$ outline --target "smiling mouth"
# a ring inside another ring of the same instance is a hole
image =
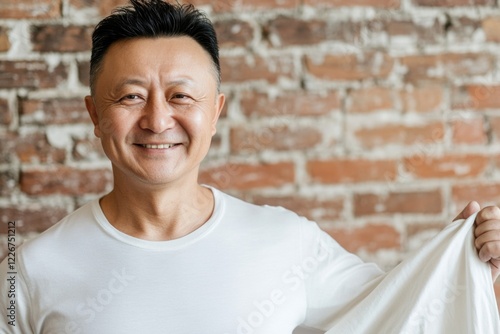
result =
[[[139,146],[149,149],[167,149],[177,145],[179,144],[136,144]]]

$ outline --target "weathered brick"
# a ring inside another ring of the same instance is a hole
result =
[[[290,17],[281,16],[271,21],[266,25],[266,33],[271,44],[275,46],[304,45],[309,45],[323,42],[340,41],[349,43],[353,43],[360,38],[360,25],[349,21],[345,22],[336,21],[310,20],[303,20]]]
[[[21,19],[25,19],[34,18],[39,19],[56,18],[61,16],[62,0],[3,0],[0,3],[0,18]]]
[[[7,234],[8,221],[15,221],[15,228],[16,234],[21,233],[25,233],[36,232],[41,233],[56,223],[67,215],[68,213],[66,209],[58,207],[47,207],[36,204],[31,207],[25,207],[21,208],[17,207],[0,207],[0,234]]]
[[[462,178],[471,177],[477,177],[484,174],[489,164],[490,158],[486,156],[476,154],[458,155],[450,155],[435,157],[430,156],[423,154],[425,155],[415,155],[404,159],[404,165],[406,170],[414,176],[418,178],[449,178],[458,177]]]
[[[386,54],[378,52],[370,52],[359,56],[351,54],[337,55],[325,55],[321,60],[310,56],[306,56],[305,61],[305,65],[308,71],[314,76],[321,79],[332,80],[344,80],[349,81],[380,78],[387,78],[392,71],[394,62],[392,58]]]
[[[333,110],[338,110],[340,107],[340,100],[337,92],[333,91],[322,94],[316,92],[304,91],[286,91],[275,97],[270,97],[265,93],[261,93],[253,91],[243,91],[241,99],[241,107],[245,115],[256,117],[276,117],[288,115],[307,116],[319,116],[328,114]]]
[[[92,123],[84,103],[83,98],[53,98],[51,99],[22,99],[19,101],[20,109],[20,116],[21,124],[55,124]]]
[[[452,138],[454,144],[467,144],[471,145],[478,144],[486,144],[488,140],[485,123],[483,118],[475,118],[473,119],[462,119],[456,120],[452,122]]]
[[[321,143],[322,139],[322,133],[316,128],[308,126],[288,126],[292,122],[285,120],[274,120],[279,125],[271,126],[257,127],[241,126],[235,127],[231,129],[230,134],[231,151],[236,153],[245,152],[251,152],[255,153],[260,150],[267,149],[285,151],[299,150],[313,147]]]
[[[442,212],[443,208],[443,204],[441,191],[437,189],[438,190],[405,192],[392,192],[382,195],[369,193],[365,194],[355,194],[353,199],[354,205],[354,212],[355,216],[363,216],[381,214],[438,214]]]
[[[500,116],[496,116],[494,117],[490,117],[489,120],[489,127],[490,127],[493,139],[496,143],[499,143],[500,141]]]
[[[439,85],[431,85],[427,86],[420,86],[414,87],[410,90],[406,90],[400,93],[403,107],[403,111],[408,112],[417,112],[421,113],[428,112],[436,112],[444,107],[444,88]]]
[[[89,75],[90,67],[90,62],[86,61],[81,61],[83,62],[78,62],[78,76],[80,83],[86,86],[89,86],[90,80],[90,73]]]
[[[15,156],[15,151],[14,149],[16,145],[17,137],[18,137],[17,133],[11,132],[2,132],[4,133],[0,133],[0,163],[12,163]]]
[[[8,34],[8,30],[6,28],[0,27],[0,52],[4,52],[9,50],[11,45],[10,42]]]
[[[451,17],[446,30],[448,41],[454,43],[469,43],[475,39],[477,34],[480,33],[481,27],[481,23],[479,20],[466,17]]]
[[[8,101],[4,99],[0,99],[0,125],[8,125],[12,122],[13,118],[13,115],[9,107]]]
[[[91,26],[65,26],[61,24],[57,24],[55,25],[40,25],[32,27],[32,36],[31,38],[34,51],[45,52],[76,52],[87,51],[91,49],[91,38],[93,27]]]
[[[452,109],[474,109],[478,110],[487,109],[496,109],[500,108],[500,86],[476,85],[471,85],[467,86],[457,87],[452,91]]]
[[[277,9],[283,9],[292,8],[296,7],[300,5],[300,0],[250,0],[228,1],[199,0],[190,0],[188,1],[182,1],[184,2],[191,3],[196,6],[207,5],[211,6],[214,11],[218,13],[223,13],[231,12],[238,13],[247,12],[268,10]]]
[[[232,20],[217,21],[213,24],[216,31],[218,41],[220,47],[225,47],[248,46],[252,41],[254,34],[253,28],[251,27],[249,23],[244,21],[235,19],[230,19]]]
[[[20,187],[21,191],[29,195],[44,195],[57,194],[72,195],[95,194],[103,193],[110,187],[112,177],[109,169],[82,170],[69,167],[58,167],[60,168],[42,169],[31,169],[21,171],[20,180]]]
[[[265,80],[271,83],[275,83],[280,77],[292,78],[294,74],[294,66],[293,59],[287,56],[279,57],[272,57],[264,58],[256,56],[245,57],[241,56],[237,56],[235,57],[221,57],[220,61],[221,65],[222,79],[223,82],[241,82],[259,80]]]
[[[351,113],[360,113],[371,112],[381,110],[390,110],[394,108],[395,98],[393,93],[391,89],[380,87],[370,87],[372,88],[367,88],[351,91],[350,96],[350,102],[347,106],[347,111]]]
[[[438,20],[435,20],[433,25],[420,25],[412,21],[408,20],[403,21],[399,20],[391,20],[384,25],[384,29],[391,38],[404,36],[412,39],[419,45],[426,45],[434,43],[439,43],[443,41],[444,37],[444,31],[443,27]]]
[[[7,170],[5,171],[0,171],[0,196],[11,196],[14,192],[16,190],[17,184],[17,172],[13,170]]]
[[[466,184],[458,184],[453,186],[451,191],[453,200],[458,209],[460,210],[469,202],[473,200],[478,201],[482,206],[491,205],[498,205],[500,202],[500,183],[492,182],[485,182],[477,181],[477,182]]]
[[[327,199],[323,196],[319,197],[310,197],[295,195],[297,196],[270,196],[259,195],[252,197],[251,201],[256,204],[263,205],[281,206],[293,211],[299,215],[300,215],[317,222],[322,221],[329,221],[338,220],[341,216],[344,209],[344,198],[337,198]]]
[[[353,228],[328,228],[324,230],[329,234],[341,245],[349,252],[357,252],[362,250],[364,251],[373,252],[385,249],[400,249],[401,245],[401,235],[393,226],[385,224],[368,224],[364,226]]]
[[[454,53],[446,53],[448,54],[425,55],[414,55],[402,57],[399,61],[407,68],[407,72],[405,76],[405,81],[412,82],[416,82],[424,80],[433,80],[442,81],[450,77],[458,77],[467,76],[484,75],[492,71],[494,67],[494,60],[491,55],[484,53],[464,53],[460,54]]]
[[[56,86],[66,79],[67,75],[67,71],[64,65],[60,64],[52,69],[47,63],[40,61],[14,61],[0,60],[0,89],[25,88],[35,89],[42,88],[51,88]]]
[[[363,128],[356,130],[354,134],[357,141],[364,148],[369,149],[387,145],[423,145],[439,143],[443,141],[445,132],[443,124],[438,122],[420,126],[411,126],[396,124],[383,125],[369,128]]]
[[[290,162],[280,162],[281,163],[258,164],[229,163],[217,167],[209,168],[205,168],[201,170],[199,179],[201,183],[212,185],[220,189],[232,189],[247,190],[255,188],[278,187],[287,184],[293,183],[295,178],[295,173],[294,164]]]
[[[70,0],[70,5],[78,9],[89,8],[93,7],[98,9],[100,16],[104,17],[110,14],[114,8],[125,5],[129,4],[129,0]]]
[[[101,142],[98,138],[94,137],[89,138],[81,139],[75,139],[72,152],[73,159],[76,161],[95,161],[101,159],[105,159],[106,157],[102,147]]]
[[[482,27],[485,33],[486,37],[487,40],[493,42],[500,43],[500,16],[498,17],[490,17],[482,21]]]
[[[413,251],[419,248],[424,244],[428,242],[444,228],[446,225],[443,220],[442,222],[411,223],[406,224],[407,234],[406,238],[405,247],[407,251]]]
[[[46,133],[37,132],[19,137],[16,142],[15,151],[19,160],[23,163],[33,164],[40,163],[62,163],[65,161],[66,151],[63,149],[52,147],[49,143],[45,134]]]
[[[360,6],[382,8],[391,8],[395,9],[400,7],[400,0],[303,0],[306,5],[317,7],[325,7]]]
[[[420,6],[443,7],[468,6],[478,6],[495,5],[495,0],[413,0],[413,4]]]
[[[307,162],[307,170],[311,178],[314,182],[325,183],[345,183],[358,182],[387,181],[393,179],[396,174],[397,168],[397,163],[393,160],[377,160],[355,159],[333,159],[331,160],[311,160]]]

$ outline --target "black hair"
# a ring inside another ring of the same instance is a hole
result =
[[[192,5],[173,4],[160,0],[130,0],[131,4],[127,6],[117,8],[112,13],[97,24],[92,36],[92,51],[90,65],[90,86],[92,93],[94,92],[96,77],[101,67],[104,56],[111,45],[116,42],[127,39],[138,38],[176,37],[187,36],[193,38],[212,57],[218,88],[220,84],[220,69],[218,43],[214,28],[207,16]]]

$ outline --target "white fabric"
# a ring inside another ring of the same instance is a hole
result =
[[[399,333],[403,334],[422,333],[429,334],[456,333],[500,333],[498,312],[489,265],[480,261],[474,246],[473,227],[476,213],[464,221],[457,221],[448,226],[426,245],[400,264],[394,269],[373,282],[373,287],[369,288],[360,296],[361,300],[357,305],[348,308],[348,312],[329,325],[331,329],[327,334],[340,333]]]
[[[4,311],[0,317],[1,333],[28,334],[32,333],[51,334],[78,333],[89,334],[139,333],[278,334],[290,334],[299,323],[325,331],[333,326],[331,333],[400,333],[396,326],[406,314],[408,324],[415,323],[413,312],[422,309],[413,305],[418,298],[442,298],[433,289],[441,279],[450,292],[440,291],[446,310],[433,317],[424,318],[425,327],[411,327],[409,333],[473,333],[497,333],[499,317],[494,317],[494,299],[487,266],[478,262],[468,236],[466,244],[468,255],[462,255],[464,241],[449,232],[456,224],[446,230],[442,238],[410,261],[410,271],[404,269],[407,263],[385,276],[375,265],[364,263],[357,257],[348,253],[313,223],[283,208],[261,207],[249,204],[212,189],[215,199],[214,213],[208,222],[187,236],[172,241],[156,242],[141,240],[119,232],[105,219],[97,200],[87,204],[38,237],[21,246],[17,251],[16,302],[16,327],[7,325]],[[5,310],[7,301],[6,260],[0,266],[0,309]],[[436,269],[435,275],[424,275],[427,267]],[[461,265],[457,258],[470,260],[474,264]],[[443,323],[450,327],[433,327]],[[455,306],[468,308],[455,310]]]

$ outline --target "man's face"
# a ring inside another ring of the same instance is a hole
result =
[[[210,56],[197,42],[188,37],[175,37],[173,38],[155,38],[133,39],[116,43],[111,46],[104,57],[101,69],[97,77],[94,97],[87,96],[85,102],[95,126],[94,131],[96,136],[100,138],[105,152],[112,163],[116,182],[138,181],[142,183],[159,185],[184,180],[196,180],[200,163],[207,153],[211,139],[216,130],[216,123],[224,102],[224,96],[217,93],[217,84]]]

